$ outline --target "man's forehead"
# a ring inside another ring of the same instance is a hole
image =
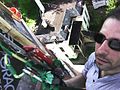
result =
[[[104,21],[106,22],[104,22],[102,27],[101,30],[106,30],[110,32],[114,31],[115,32],[119,32],[120,30],[120,20],[118,20],[113,18],[109,18]]]
[[[111,38],[113,37],[118,38],[120,39],[120,21],[118,20],[109,18],[109,19],[106,20],[103,25],[100,31],[101,33],[105,34],[106,37]]]

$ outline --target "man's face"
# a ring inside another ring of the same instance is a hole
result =
[[[116,71],[120,72],[120,51],[118,51],[111,49],[108,45],[108,40],[105,40],[102,44],[96,43],[95,48],[96,59],[96,63],[99,68],[104,71],[112,71],[112,72]],[[106,39],[108,39],[112,38],[119,39],[120,41],[120,21],[116,20],[117,19],[108,18],[104,23],[101,29],[100,34],[101,32],[104,36],[105,34]]]

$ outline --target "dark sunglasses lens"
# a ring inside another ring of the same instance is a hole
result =
[[[96,33],[94,36],[94,39],[97,43],[102,44],[104,42],[105,38],[105,36],[104,35],[100,33]]]
[[[110,42],[108,44],[111,49],[115,50],[120,51],[120,40],[116,39],[112,39],[108,41]]]

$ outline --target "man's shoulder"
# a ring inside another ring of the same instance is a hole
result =
[[[88,61],[85,63],[84,68],[82,73],[84,77],[87,79],[88,77],[93,77],[94,73],[96,76],[99,70],[99,68],[97,66],[95,62],[95,52],[91,53],[90,56],[89,56]],[[97,71],[97,72],[96,71]],[[96,73],[96,74],[95,73]]]
[[[85,68],[83,69],[87,71],[93,66],[95,66],[95,52],[91,53],[87,61],[84,66]]]
[[[95,52],[92,52],[88,58],[87,63],[94,63],[95,61]]]
[[[95,65],[95,52],[91,53],[91,54],[88,59],[84,66],[83,75],[86,76],[86,75],[91,68],[95,66],[94,63]]]

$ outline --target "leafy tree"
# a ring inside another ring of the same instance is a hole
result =
[[[109,13],[112,9],[116,8],[117,0],[108,0],[108,7],[106,9],[106,13]]]

